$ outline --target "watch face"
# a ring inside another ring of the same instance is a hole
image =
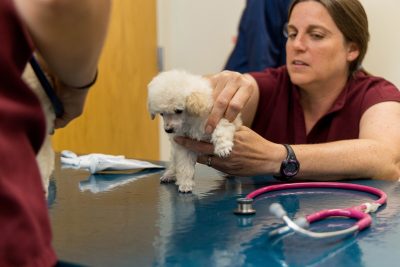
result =
[[[285,175],[286,176],[290,177],[294,176],[298,173],[299,167],[299,163],[295,160],[289,160],[285,162],[285,165],[282,170]]]

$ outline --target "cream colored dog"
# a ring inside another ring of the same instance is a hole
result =
[[[209,81],[201,76],[191,74],[184,71],[174,70],[159,73],[148,85],[148,109],[153,119],[157,113],[163,117],[164,129],[169,135],[170,140],[172,147],[169,167],[161,178],[161,182],[171,182],[176,181],[180,192],[191,192],[194,185],[194,172],[198,154],[177,144],[173,140],[174,136],[185,136],[197,140],[210,141],[214,146],[214,155],[221,157],[228,157],[233,147],[233,140],[235,132],[242,123],[239,115],[232,123],[225,119],[221,119],[214,131],[211,135],[206,135],[204,127],[213,104],[212,89]]]
[[[22,76],[24,81],[35,93],[38,97],[42,106],[45,115],[46,121],[46,133],[45,139],[39,152],[36,158],[37,160],[42,179],[44,190],[47,198],[50,175],[51,176],[54,169],[55,161],[55,154],[51,142],[51,134],[54,130],[54,126],[55,114],[50,101],[47,96],[45,92],[37,78],[33,70],[28,63]]]

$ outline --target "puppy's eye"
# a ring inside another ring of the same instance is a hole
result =
[[[180,109],[176,109],[175,112],[176,114],[180,114],[184,111]]]
[[[160,112],[160,116],[163,116],[165,114],[161,113]]]

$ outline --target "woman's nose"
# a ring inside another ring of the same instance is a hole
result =
[[[292,47],[297,50],[306,50],[307,46],[306,39],[305,41],[305,36],[303,35],[298,34],[291,42],[292,42]]]

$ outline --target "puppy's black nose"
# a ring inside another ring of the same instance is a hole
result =
[[[165,129],[165,132],[168,133],[173,133],[174,131],[174,129],[172,128],[168,128],[170,129]]]

